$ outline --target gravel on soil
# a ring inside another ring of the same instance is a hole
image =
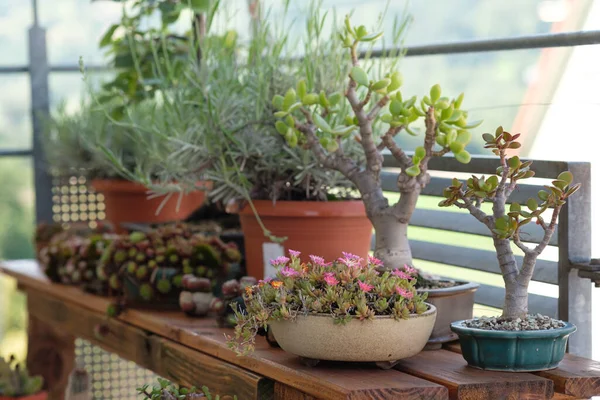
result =
[[[525,318],[510,319],[499,317],[483,317],[466,321],[463,322],[463,325],[470,328],[474,328],[486,330],[509,331],[520,331],[547,330],[561,328],[565,326],[565,323],[547,316],[539,314],[529,315]]]

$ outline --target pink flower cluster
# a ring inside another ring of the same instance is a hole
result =
[[[395,290],[397,294],[403,297],[408,299],[412,299],[413,297],[413,292],[400,287],[396,287]]]
[[[283,256],[280,256],[275,259],[271,260],[270,261],[271,265],[276,267],[278,266],[282,266],[288,263],[291,260],[287,257]]]
[[[357,255],[353,254],[352,253],[342,252],[343,257],[338,258],[338,262],[339,262],[345,265],[350,268],[360,268],[362,267],[362,263],[364,260],[363,258]]]
[[[340,282],[335,278],[334,273],[330,272],[324,274],[324,281],[330,286],[334,286],[338,284]]]

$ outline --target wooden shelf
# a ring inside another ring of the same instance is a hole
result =
[[[238,356],[226,346],[226,337],[232,330],[219,328],[212,318],[190,318],[179,312],[147,311],[128,309],[117,318],[109,319],[104,314],[112,299],[85,293],[78,288],[50,283],[34,261],[3,262],[0,271],[16,279],[20,289],[27,293],[30,318],[36,322],[36,332],[30,332],[30,345],[44,336],[43,346],[50,348],[57,340],[58,335],[83,338],[109,351],[149,369],[166,378],[183,385],[206,385],[215,393],[237,395],[239,400],[256,399],[435,399],[488,399],[511,398],[548,399],[557,393],[572,396],[600,394],[600,363],[583,359],[567,358],[559,370],[536,374],[518,374],[486,372],[468,368],[463,358],[451,346],[447,350],[425,351],[410,359],[404,360],[394,370],[380,370],[373,365],[324,362],[313,368],[302,365],[298,358],[279,349],[270,347],[262,337],[257,340],[256,351],[250,356]],[[61,365],[72,366],[72,348],[63,346]],[[56,367],[47,366],[46,374],[56,374]],[[59,387],[63,377],[54,380]],[[586,374],[579,366],[592,370]],[[97,334],[102,325],[104,334]]]

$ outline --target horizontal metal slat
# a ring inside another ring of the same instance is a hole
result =
[[[458,232],[490,237],[492,236],[489,229],[469,214],[444,211],[443,209],[438,210],[416,209],[410,221],[410,225],[414,226]],[[530,224],[521,228],[522,239],[527,242],[539,243],[543,237],[543,232],[538,225]],[[558,246],[558,235],[555,230],[549,244],[554,246]]]
[[[501,309],[503,308],[505,292],[505,288],[481,284],[475,295],[475,303],[487,306]],[[558,318],[558,299],[541,295],[529,294],[528,306],[530,315],[538,313],[555,318]]]
[[[410,240],[410,245],[412,253],[414,259],[419,259],[427,261],[445,264],[480,271],[499,274],[500,272],[495,252],[491,251],[475,249],[416,240]],[[532,280],[552,284],[558,284],[558,266],[556,262],[538,259],[533,276]],[[517,263],[520,265],[522,261],[522,256],[516,256]]]
[[[430,170],[439,171],[449,171],[462,173],[483,174],[488,175],[496,173],[496,170],[499,165],[498,157],[482,155],[473,156],[468,164],[463,164],[459,162],[451,155],[447,155],[443,157],[435,157],[430,160],[428,165]],[[564,161],[534,160],[531,169],[536,172],[536,178],[553,179],[568,168],[569,163]],[[399,164],[391,154],[384,154],[384,167],[389,167],[398,168]],[[412,156],[412,152],[407,152],[408,156]],[[527,162],[527,159],[522,160]]]

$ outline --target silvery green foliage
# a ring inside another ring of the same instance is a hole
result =
[[[1,357],[0,358],[0,396],[2,397],[6,396],[15,398],[35,394],[41,391],[43,384],[43,378],[40,376],[30,376],[26,367],[16,362],[14,356],[11,355],[8,361]]]

